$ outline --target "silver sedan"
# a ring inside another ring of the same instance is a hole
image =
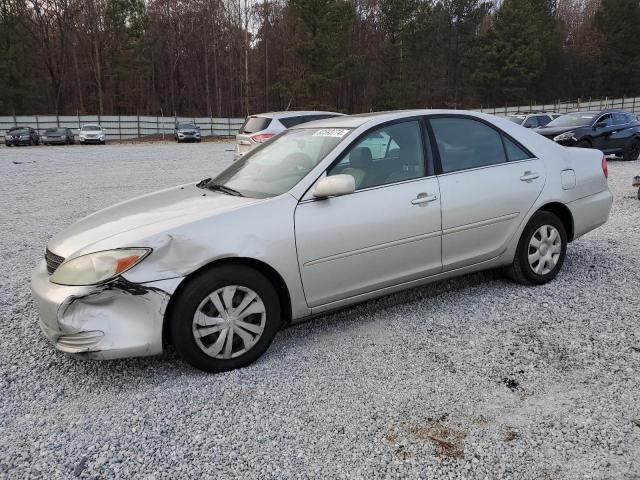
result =
[[[83,357],[102,359],[159,354],[169,343],[193,366],[208,371],[224,371],[248,365],[264,353],[282,326],[399,290],[471,272],[501,267],[512,280],[525,285],[540,285],[553,279],[562,267],[568,243],[607,221],[613,199],[607,187],[607,164],[601,152],[589,149],[565,148],[507,120],[474,112],[423,110],[339,117],[303,124],[268,140],[214,178],[157,192],[113,206],[87,217],[49,241],[45,258],[33,272],[32,290],[39,309],[41,329],[58,350]]]

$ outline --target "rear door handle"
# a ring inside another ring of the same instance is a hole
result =
[[[520,177],[520,180],[526,182],[530,183],[532,181],[538,178],[539,178],[539,174],[529,171],[525,171],[523,176]]]
[[[416,205],[421,205],[429,203],[438,199],[436,195],[430,195],[426,193],[419,193],[416,198],[411,200],[411,204]]]

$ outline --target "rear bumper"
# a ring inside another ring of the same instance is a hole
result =
[[[608,219],[613,201],[613,197],[609,190],[605,190],[596,194],[581,198],[567,204],[567,206],[571,212],[574,222],[574,239],[575,239],[604,224]]]
[[[33,272],[31,282],[32,293],[38,310],[40,327],[46,338],[60,351],[85,358],[100,359],[110,359],[154,355],[162,352],[162,331],[165,311],[172,293],[180,282],[182,278],[139,284],[134,284],[122,279],[106,285],[77,287],[58,285],[50,282],[45,262],[41,261]]]

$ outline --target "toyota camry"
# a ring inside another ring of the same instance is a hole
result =
[[[39,312],[41,330],[59,351],[86,358],[105,359],[158,354],[169,344],[192,366],[212,372],[244,367],[263,355],[281,327],[392,292],[480,270],[501,268],[516,283],[533,286],[551,281],[562,268],[569,243],[606,222],[613,202],[607,184],[607,165],[602,153],[595,149],[566,148],[508,120],[480,113],[442,110],[420,110],[336,117],[299,125],[268,140],[214,177],[128,200],[84,218],[50,240],[43,259],[32,274],[32,288]]]

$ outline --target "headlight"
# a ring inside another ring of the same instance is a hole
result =
[[[561,134],[553,138],[555,139],[552,139],[556,142],[561,141],[572,139],[574,133],[573,131],[569,131]]]
[[[85,255],[74,258],[61,264],[50,278],[50,281],[57,284],[78,286],[85,285],[93,285],[103,283],[110,280],[128,270],[141,261],[151,252],[151,249],[143,248],[132,248],[130,249],[122,249],[103,251]]]

